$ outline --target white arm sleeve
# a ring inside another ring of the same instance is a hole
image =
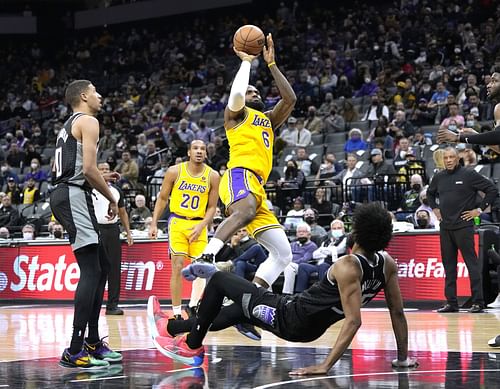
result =
[[[245,104],[245,97],[247,89],[249,82],[251,63],[248,61],[242,61],[242,63],[239,70],[234,78],[228,102],[228,107],[231,111],[235,112],[239,112],[244,108]]]

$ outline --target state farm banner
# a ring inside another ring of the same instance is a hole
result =
[[[0,247],[0,300],[73,300],[80,273],[71,249],[67,242],[59,245],[25,245],[17,247]],[[396,259],[399,271],[399,282],[404,300],[444,300],[444,285],[445,275],[441,261],[439,237],[438,232],[424,234],[403,234],[394,236],[387,251]],[[122,245],[121,301],[145,301],[150,295],[155,294],[161,299],[171,299],[170,290],[171,264],[168,258],[168,243],[164,241],[139,241],[132,246]],[[459,255],[457,286],[458,296],[470,296],[468,270]],[[183,280],[182,299],[189,299],[191,283]],[[383,292],[376,299],[384,299]],[[476,249],[479,243],[476,234]]]
[[[73,300],[80,274],[74,255],[69,244],[64,243],[59,245],[24,245],[16,247],[0,247],[0,300],[17,300],[21,299],[38,300]],[[171,265],[168,256],[168,243],[164,241],[136,242],[132,247],[122,244],[121,291],[120,301],[146,300],[153,293],[162,299],[170,299],[170,287]],[[190,283],[183,282],[183,298],[190,298]]]
[[[404,300],[445,300],[444,292],[445,274],[441,259],[440,244],[440,237],[438,232],[434,233],[418,234],[407,234],[395,235],[391,241],[387,250],[396,261],[398,266],[399,283]],[[468,271],[461,255],[459,253],[457,268],[457,296],[470,296],[470,289]],[[476,254],[478,251],[478,236],[476,233],[475,240]],[[377,296],[377,299],[384,298],[382,293]]]

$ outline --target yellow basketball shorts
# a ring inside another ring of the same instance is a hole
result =
[[[263,182],[261,178],[251,171],[247,169],[237,167],[229,169],[225,172],[221,179],[219,187],[219,195],[222,201],[225,205],[227,209],[234,203],[246,197],[252,193],[257,200],[256,215],[253,221],[248,224],[246,228],[250,234],[254,236],[263,231],[273,228],[282,228],[273,212],[268,207],[266,200],[267,197],[263,186]]]
[[[189,236],[192,232],[193,227],[201,222],[201,220],[190,220],[174,216],[169,217],[168,229],[169,249],[172,255],[183,255],[192,259],[201,255],[208,241],[208,237],[207,228],[205,227],[199,237],[193,242],[189,243]]]

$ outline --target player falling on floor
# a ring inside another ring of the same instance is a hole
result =
[[[215,213],[218,199],[219,174],[204,163],[206,156],[206,146],[202,140],[193,140],[188,151],[189,161],[169,167],[164,177],[160,193],[155,205],[149,235],[153,239],[157,239],[157,224],[168,203],[171,214],[168,223],[169,248],[172,265],[172,272],[170,285],[174,319],[181,319],[182,280],[181,273],[186,258],[192,259],[200,256],[208,241],[207,226],[212,220]],[[195,310],[204,288],[205,284],[204,280],[198,279],[192,283],[191,297],[188,307],[188,311],[191,316]]]
[[[390,255],[382,251],[388,245],[392,235],[392,219],[390,213],[379,205],[373,203],[357,207],[353,215],[352,236],[354,243],[351,254],[341,257],[329,268],[325,277],[303,292],[292,295],[274,294],[234,274],[218,271],[206,263],[197,261],[187,267],[188,272],[195,276],[210,278],[201,301],[197,317],[189,320],[169,321],[156,303],[152,317],[147,318],[156,325],[150,330],[158,334],[154,339],[155,347],[165,355],[188,365],[198,366],[203,362],[204,354],[203,340],[208,331],[218,331],[240,322],[247,322],[262,328],[285,340],[296,342],[309,342],[317,339],[336,322],[343,321],[339,334],[325,360],[320,364],[297,369],[291,373],[296,375],[325,374],[344,354],[361,325],[361,307],[369,302],[383,289],[389,311],[397,347],[397,357],[391,364],[397,367],[417,366],[416,360],[408,357],[408,330],[398,280],[397,265]],[[235,302],[229,306],[221,306],[225,296]]]

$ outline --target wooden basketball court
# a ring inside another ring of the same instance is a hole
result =
[[[409,347],[411,354],[418,358],[420,365],[417,369],[393,369],[390,363],[396,356],[396,348],[388,311],[382,308],[363,309],[362,315],[363,323],[349,350],[330,371],[328,376],[296,378],[287,375],[290,370],[322,361],[335,341],[341,322],[335,325],[317,341],[305,344],[286,342],[264,331],[260,343],[241,336],[234,328],[209,334],[205,341],[207,354],[202,368],[193,369],[168,359],[154,349],[148,331],[145,305],[125,307],[125,316],[103,316],[100,322],[101,336],[109,334],[109,342],[112,348],[123,351],[124,362],[104,370],[90,372],[59,367],[57,362],[71,335],[73,310],[71,306],[56,306],[26,305],[0,307],[0,388],[184,388],[265,388],[278,387],[373,388],[500,388],[500,365],[499,350],[488,347],[487,340],[500,333],[500,309],[489,309],[485,313],[473,314],[466,312],[441,314],[428,310],[409,309],[406,313],[409,326]]]

